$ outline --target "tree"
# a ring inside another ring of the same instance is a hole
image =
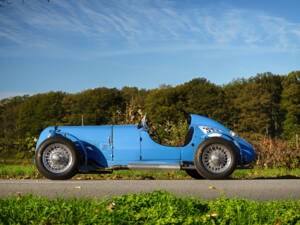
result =
[[[138,90],[138,88],[134,87],[123,87],[121,91],[121,93],[124,99],[126,106],[125,111],[118,117],[121,117],[122,122],[127,124],[138,123],[142,117],[145,113],[145,99],[148,93],[149,92],[144,89]]]
[[[28,98],[29,96],[27,95],[23,95],[25,96],[18,96],[10,98],[7,98],[0,101],[0,138],[13,138],[17,135],[16,130],[17,132],[17,121],[19,113],[20,107]]]
[[[185,113],[185,96],[181,89],[177,87],[174,88],[170,86],[161,86],[161,88],[152,90],[150,92],[146,99],[146,103],[145,103],[147,115],[148,115],[152,122],[157,123],[163,124],[167,121],[174,121],[176,122],[180,120],[184,119]]]
[[[278,75],[274,75],[270,73],[263,73],[249,79],[243,89],[240,93],[235,100],[235,105],[240,112],[239,123],[240,132],[241,131],[248,134],[253,133],[261,135],[266,135],[272,137],[279,134],[281,130],[281,117],[279,103],[280,105],[281,93],[282,89],[281,82],[282,78]]]
[[[48,126],[61,124],[64,113],[64,110],[62,106],[62,101],[66,94],[62,92],[51,92],[44,94],[40,94],[34,95],[28,98],[20,107],[17,123],[17,127],[18,133],[20,137],[31,136],[37,136],[42,130]]]
[[[223,113],[223,123],[231,129],[234,130],[238,130],[239,128],[239,123],[241,111],[239,107],[235,104],[236,100],[241,94],[247,84],[247,80],[243,79],[239,79],[231,82],[223,87],[225,98],[224,96]]]
[[[72,94],[68,95],[64,98],[62,103],[65,112],[64,116],[62,120],[65,125],[81,125],[82,115],[84,119],[84,125],[97,125],[113,123],[117,123],[117,119],[112,116],[118,111],[123,112],[125,107],[124,100],[122,96],[120,91],[116,89],[102,88],[97,88],[92,90],[87,90],[83,92],[76,94]]]
[[[284,77],[282,84],[283,87],[281,103],[281,108],[284,113],[283,130],[283,135],[284,137],[289,139],[293,138],[295,134],[296,134],[300,135],[300,71],[294,71],[296,72],[291,72],[288,76]]]
[[[204,78],[197,78],[180,86],[180,92],[184,97],[182,106],[187,115],[192,113],[201,115],[209,117],[217,120],[221,122],[222,120],[224,101],[224,93],[221,87],[211,83]]]

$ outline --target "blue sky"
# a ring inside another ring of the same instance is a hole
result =
[[[178,85],[197,77],[204,77],[215,84],[225,84],[237,78],[247,78],[263,72],[270,72],[283,75],[300,68],[300,1],[292,0],[259,0],[214,1],[194,0],[94,0],[51,0],[49,4],[44,0],[10,0],[11,4],[0,7],[0,98],[22,94],[32,94],[51,91],[63,91],[72,93],[102,86],[121,88],[125,86],[136,86],[140,88],[155,88],[162,84]]]

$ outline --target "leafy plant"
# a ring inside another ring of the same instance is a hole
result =
[[[164,191],[154,191],[154,192],[143,194],[140,193],[114,197],[108,200],[74,199],[68,199],[56,198],[52,200],[47,199],[30,195],[23,196],[19,194],[15,197],[0,200],[0,223],[5,224],[298,224],[300,220],[300,201],[277,201],[260,203],[243,199],[233,199],[221,198],[214,201],[204,201],[199,199],[179,197]]]

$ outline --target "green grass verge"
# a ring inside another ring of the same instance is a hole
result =
[[[139,179],[143,180],[148,179],[160,180],[183,179],[193,179],[187,175],[185,171],[177,171],[137,170],[118,170],[110,174],[81,174],[77,175],[72,179],[94,179],[109,180],[113,179],[118,180],[122,180]],[[287,169],[282,168],[278,169],[250,169],[242,170],[236,169],[230,178],[237,179],[248,179],[283,178],[300,178],[300,169],[289,170]],[[39,173],[34,165],[12,165],[0,164],[0,179],[11,179],[9,178],[18,179],[32,179],[43,178]]]
[[[207,201],[191,198],[178,197],[163,191],[154,191],[154,192],[143,194],[132,194],[115,197],[106,200],[78,199],[66,199],[58,198],[51,200],[30,195],[13,197],[0,200],[0,223],[3,224],[222,224],[300,224],[300,201],[282,201],[264,202],[260,203],[243,199],[231,199],[221,198],[214,201]]]
[[[259,169],[253,168],[255,169],[243,169],[245,170],[239,169],[235,170],[233,174],[231,176],[232,178],[243,179],[252,179],[250,178],[259,179],[259,178],[264,179],[268,178],[270,179],[274,178],[281,179],[289,179],[291,178],[300,179],[300,169],[288,169],[284,168],[270,169]]]
[[[28,152],[13,150],[9,150],[11,151],[4,151],[0,152],[0,164],[24,165],[28,165],[33,164],[34,154],[34,152]]]
[[[0,164],[0,178],[4,179],[15,178],[35,178],[42,177],[34,165],[10,165]]]

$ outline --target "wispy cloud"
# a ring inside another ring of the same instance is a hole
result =
[[[186,7],[182,10],[177,7],[178,2],[158,1],[147,0],[143,1],[117,0],[107,1],[63,1],[53,0],[49,4],[42,1],[29,1],[24,4],[17,2],[5,8],[0,8],[0,45],[8,41],[12,44],[32,46],[59,46],[63,48],[68,48],[71,42],[75,42],[78,48],[86,48],[90,51],[104,51],[107,55],[120,54],[127,54],[134,52],[169,50],[186,50],[222,47],[232,47],[251,48],[259,47],[268,49],[285,50],[291,49],[300,50],[300,24],[290,22],[283,18],[279,18],[262,12],[235,8],[215,9],[199,7]]]
[[[14,92],[10,92],[0,91],[0,100],[5,98],[9,98],[17,96],[20,96],[27,95],[27,93]]]

